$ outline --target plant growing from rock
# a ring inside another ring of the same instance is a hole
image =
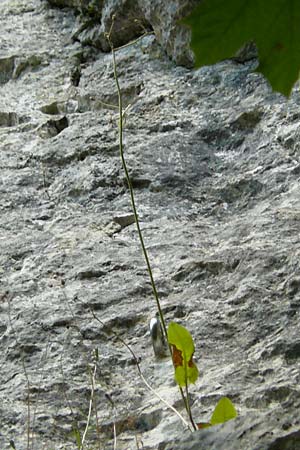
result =
[[[126,113],[123,109],[122,95],[117,70],[117,66],[114,47],[111,38],[111,34],[114,24],[114,16],[113,16],[110,30],[107,37],[112,52],[114,78],[118,97],[118,122],[119,152],[130,195],[131,204],[142,252],[144,256],[155,301],[164,336],[167,342],[174,369],[174,375],[182,397],[186,411],[193,429],[204,428],[218,424],[223,423],[236,417],[237,413],[234,406],[228,397],[222,397],[216,406],[209,422],[196,424],[192,414],[188,386],[195,383],[198,378],[199,373],[193,359],[195,349],[192,337],[186,328],[172,321],[167,328],[165,318],[161,306],[147,250],[145,245],[137,211],[134,193],[132,184],[124,155],[123,136],[124,126],[124,118]]]

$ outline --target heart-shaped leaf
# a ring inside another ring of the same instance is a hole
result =
[[[168,341],[172,348],[172,354],[173,362],[175,370],[175,379],[179,386],[183,387],[191,383],[195,383],[199,375],[197,367],[193,361],[193,356],[195,349],[192,337],[189,332],[186,328],[174,322],[170,322],[168,329]]]

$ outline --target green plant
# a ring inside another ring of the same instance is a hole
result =
[[[71,405],[71,402],[66,393],[64,392],[65,401],[69,408],[73,421],[71,435],[77,446],[78,450],[83,450],[85,448],[85,443],[87,436],[87,434],[91,428],[91,423],[92,405],[93,405],[96,422],[97,442],[100,450],[101,446],[101,442],[100,435],[101,425],[98,418],[98,411],[95,392],[95,385],[100,382],[101,387],[103,388],[97,369],[99,361],[99,353],[97,348],[94,349],[92,361],[88,367],[88,371],[90,376],[90,386],[91,384],[89,409],[87,415],[86,424],[84,429],[82,432],[79,426],[78,421]],[[151,392],[174,413],[175,413],[186,427],[189,428],[189,424],[177,410],[156,392],[146,379],[141,370],[139,360],[132,349],[120,335],[112,329],[109,330],[115,340],[122,344],[129,352],[133,358],[140,378],[147,388]],[[114,448],[117,448],[116,412],[116,406],[111,396],[106,391],[105,397],[112,411],[113,423]],[[93,309],[88,303],[82,302],[82,305],[85,310],[90,310],[91,314],[90,320],[96,320],[102,327],[106,327],[105,323],[99,318]],[[64,289],[65,283],[63,279],[61,284],[64,301],[68,310],[76,323],[76,317]],[[62,374],[62,378],[64,381],[65,377],[63,369],[62,358],[61,359],[61,365],[60,369]],[[98,375],[98,379],[96,379],[96,374]]]
[[[209,422],[207,423],[201,423],[197,424],[197,425],[199,429],[204,428],[210,427],[211,426],[220,424],[232,419],[234,419],[237,415],[236,409],[228,397],[222,397],[219,401],[216,406]]]
[[[193,357],[195,349],[192,337],[186,328],[174,322],[170,322],[168,329],[168,341],[172,348],[172,356],[175,373],[175,380],[180,387],[184,386],[186,391],[187,407],[188,413],[193,426],[196,429],[204,428],[222,423],[223,423],[236,417],[237,413],[235,408],[229,398],[225,397],[221,398],[215,408],[209,423],[199,423],[195,424],[191,413],[188,388],[188,385],[195,383],[198,378],[199,373],[196,365],[193,360]]]
[[[190,383],[195,383],[198,377],[198,370],[193,360],[193,356],[195,348],[192,337],[187,329],[180,325],[174,322],[170,323],[167,330],[165,318],[161,306],[147,250],[145,245],[137,211],[134,193],[132,184],[124,155],[123,140],[124,117],[125,113],[123,109],[122,94],[119,82],[115,52],[113,44],[111,40],[111,32],[115,21],[113,16],[110,32],[106,35],[112,52],[114,77],[118,96],[119,126],[119,152],[130,195],[131,203],[141,247],[146,264],[158,313],[166,340],[168,342],[170,354],[175,372],[175,379],[178,385],[189,419],[194,430],[198,427],[195,423],[192,414],[188,387]],[[216,407],[211,420],[208,426],[224,422],[237,416],[235,409],[230,400],[224,397]],[[185,395],[183,391],[183,386],[185,389]],[[231,413],[227,413],[228,408]]]
[[[299,77],[300,63],[300,3],[293,0],[226,0],[203,0],[183,22],[191,27],[192,33],[191,45],[195,55],[195,60],[198,67],[215,63],[223,59],[233,57],[242,46],[250,41],[254,41],[258,50],[259,64],[257,71],[261,72],[269,81],[273,89],[287,96],[289,95],[293,86]]]

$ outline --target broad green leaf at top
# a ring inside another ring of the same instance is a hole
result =
[[[203,0],[184,22],[192,28],[192,40],[191,45],[195,55],[196,67],[213,64],[223,59],[233,57],[242,46],[250,41],[254,41],[258,49],[259,63],[258,71],[262,73],[270,82],[273,89],[285,95],[289,95],[294,84],[299,79],[300,63],[300,0]]]
[[[195,383],[198,377],[198,371],[197,367],[193,361],[193,356],[195,349],[192,337],[189,332],[186,328],[174,322],[170,322],[168,329],[168,341],[172,348],[172,357],[175,370],[175,380],[181,387],[186,386],[191,383]]]

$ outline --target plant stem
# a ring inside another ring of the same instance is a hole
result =
[[[111,48],[113,60],[113,68],[118,97],[119,115],[119,150],[123,168],[130,193],[131,204],[134,215],[137,230],[142,250],[146,264],[150,280],[160,319],[166,341],[168,343],[168,337],[166,324],[162,310],[150,262],[147,250],[144,241],[141,229],[136,206],[132,183],[130,177],[126,162],[124,155],[123,140],[123,120],[124,116],[123,109],[122,95],[117,72],[117,68],[114,48],[110,38],[111,32],[113,25],[113,20],[112,22],[111,29],[107,36],[107,38]],[[189,402],[189,398],[184,396],[184,392],[180,386],[179,388],[185,407],[194,430],[197,430],[193,420]],[[171,346],[168,344],[171,358],[174,366]]]
[[[155,391],[155,390],[148,382],[141,371],[140,364],[137,357],[134,352],[131,348],[115,331],[111,330],[116,339],[123,345],[124,345],[131,354],[135,362],[138,372],[139,375],[141,379],[150,391],[162,402],[177,415],[186,427],[191,431],[192,431],[188,423],[187,422],[179,412],[169,403],[161,397],[159,393]],[[93,310],[94,309],[90,309],[92,314],[93,318],[103,326],[105,327],[105,323],[100,319],[97,316]]]
[[[119,148],[121,160],[129,190],[132,208],[134,214],[135,222],[141,246],[150,279],[151,284],[157,307],[160,319],[163,329],[166,340],[168,342],[167,335],[167,330],[165,321],[163,313],[161,307],[156,286],[153,275],[147,250],[146,250],[140,225],[134,196],[132,184],[124,155],[123,146],[123,107],[121,91],[118,78],[116,66],[115,52],[112,43],[108,37],[112,52],[113,60],[113,64],[114,76],[118,94],[119,114]]]
[[[185,397],[186,403],[186,410],[187,410],[190,421],[195,431],[196,429],[197,431],[197,426],[196,426],[194,421],[193,418],[190,403],[190,398],[188,389],[188,385],[186,381],[185,389],[186,387],[186,393]]]

